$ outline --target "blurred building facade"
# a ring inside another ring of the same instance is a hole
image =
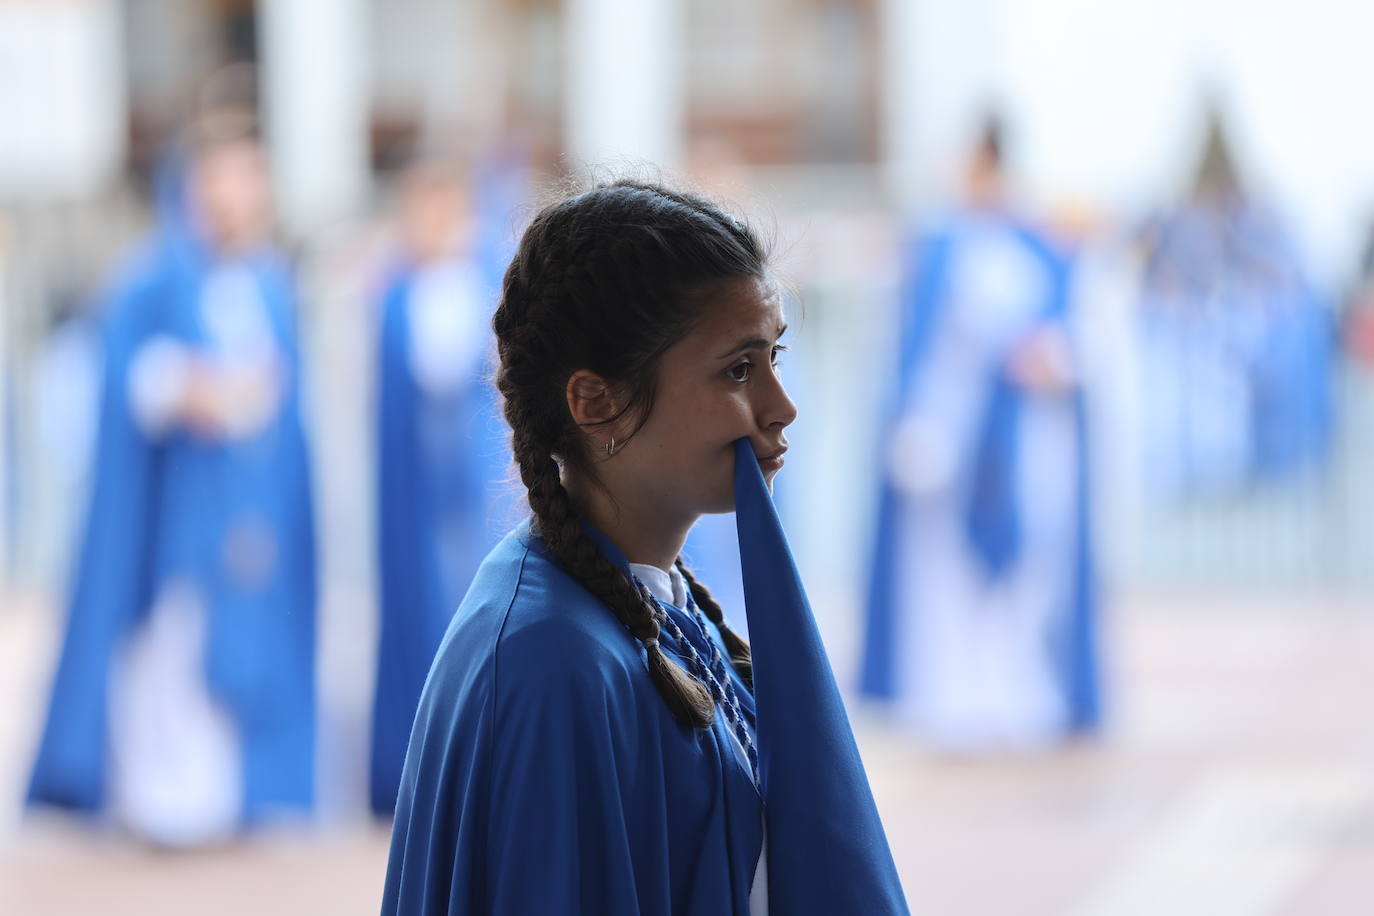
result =
[[[1232,3],[1213,0],[1192,10],[1124,0],[1107,12],[1060,0],[1015,5],[1001,0],[767,0],[746,4],[704,0],[83,0],[60,4],[14,0],[1,4],[0,207],[10,240],[4,294],[16,517],[30,535],[14,547],[13,567],[22,577],[53,584],[65,563],[73,487],[44,473],[36,414],[35,355],[58,313],[88,300],[98,277],[148,220],[147,192],[158,158],[230,63],[255,66],[287,239],[308,276],[333,262],[339,236],[373,222],[398,170],[417,155],[512,161],[539,177],[575,172],[583,162],[690,169],[703,142],[729,149],[747,177],[745,195],[778,230],[785,270],[806,294],[809,377],[793,383],[815,391],[808,426],[852,429],[851,442],[870,441],[876,409],[854,419],[848,404],[873,402],[884,381],[851,371],[858,361],[887,360],[900,238],[947,200],[958,153],[991,102],[1010,115],[1018,193],[1062,214],[1092,214],[1098,227],[1123,226],[1181,194],[1204,139],[1204,96],[1218,96],[1235,128],[1239,166],[1291,215],[1297,245],[1312,260],[1314,282],[1331,291],[1349,279],[1374,175],[1351,150],[1368,138],[1338,116],[1351,105],[1365,65],[1338,50],[1365,22],[1357,10],[1295,20],[1276,10],[1240,19]],[[1150,536],[1137,498],[1124,497],[1116,566],[1151,582],[1237,581],[1246,568],[1310,585],[1364,578],[1374,537],[1358,519],[1374,488],[1348,451],[1369,437],[1340,388],[1331,462],[1350,478],[1290,507],[1253,515],[1208,508],[1188,539]],[[867,497],[826,485],[846,458],[845,446],[818,435],[813,465],[797,467],[809,518],[861,545],[871,506]],[[1305,68],[1280,98],[1254,61],[1279,53],[1281,35],[1296,28],[1322,38],[1343,63]],[[819,534],[809,548],[839,590],[853,587],[864,562],[827,550]],[[1121,491],[1140,486],[1111,462],[1101,485]],[[1300,115],[1312,121],[1301,148],[1288,130]],[[309,315],[328,313],[318,296],[304,304]]]

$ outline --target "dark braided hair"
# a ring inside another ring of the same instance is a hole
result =
[[[705,584],[697,580],[682,558],[678,557],[676,563],[677,568],[687,583],[694,601],[717,627],[721,635],[734,668],[744,682],[752,689],[752,659],[748,643],[725,624],[722,609]]]
[[[660,630],[655,607],[597,548],[584,530],[560,475],[560,465],[597,480],[586,443],[566,404],[565,387],[573,372],[584,368],[615,382],[628,393],[628,401],[607,423],[631,416],[637,432],[653,408],[658,359],[689,331],[709,297],[731,281],[766,278],[766,256],[757,237],[744,225],[704,199],[653,184],[624,180],[594,187],[542,209],[527,228],[503,281],[502,299],[492,320],[500,358],[497,379],[511,431],[514,456],[533,514],[532,526],[563,567],[609,607],[629,632],[644,644],[650,678],[680,723],[703,728],[712,722],[715,708],[706,686],[666,656],[658,644]],[[721,607],[678,557],[676,563],[700,609],[717,625],[736,671],[750,684],[752,669],[748,644],[724,624]]]

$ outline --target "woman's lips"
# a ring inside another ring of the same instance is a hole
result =
[[[767,472],[775,472],[781,469],[785,462],[784,455],[787,449],[783,449],[770,456],[762,457],[758,459],[761,468]]]

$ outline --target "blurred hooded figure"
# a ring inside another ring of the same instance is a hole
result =
[[[271,243],[271,199],[266,163],[248,114],[222,111],[199,121],[189,156],[169,158],[158,183],[159,226],[110,283],[99,310],[104,358],[89,510],[76,560],[66,628],[47,717],[28,792],[29,802],[109,815],[150,842],[177,847],[217,840],[253,825],[313,807],[315,728],[315,550],[306,444],[301,414],[295,303],[290,272]]]
[[[502,247],[491,237],[496,217],[478,220],[468,180],[459,170],[436,163],[420,163],[403,176],[399,201],[400,245],[381,290],[377,429],[380,611],[381,620],[370,768],[370,806],[377,815],[389,816],[394,806],[408,739],[424,680],[440,641],[481,560],[513,520],[498,512],[506,486],[509,453],[491,376],[492,339],[490,325],[505,264]]]
[[[885,438],[879,449],[884,461],[861,686],[866,695],[893,704],[898,716],[934,746],[954,752],[1041,746],[1096,727],[1099,719],[1083,410],[1068,312],[1069,258],[1043,232],[1011,209],[1004,190],[1001,125],[989,121],[965,171],[965,202],[912,245],[904,294],[899,369]]]
[[[1281,479],[1321,461],[1328,451],[1331,427],[1331,361],[1334,339],[1332,316],[1310,286],[1295,245],[1277,215],[1244,190],[1219,116],[1212,114],[1191,194],[1181,205],[1152,219],[1145,228],[1140,317],[1142,325],[1142,365],[1150,397],[1143,402],[1148,481],[1154,494],[1174,499],[1233,490],[1259,481]]]

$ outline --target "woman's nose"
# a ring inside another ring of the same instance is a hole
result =
[[[784,428],[794,422],[798,412],[795,404],[787,393],[779,376],[775,372],[771,374],[771,383],[767,398],[760,415],[761,425],[765,428]]]

